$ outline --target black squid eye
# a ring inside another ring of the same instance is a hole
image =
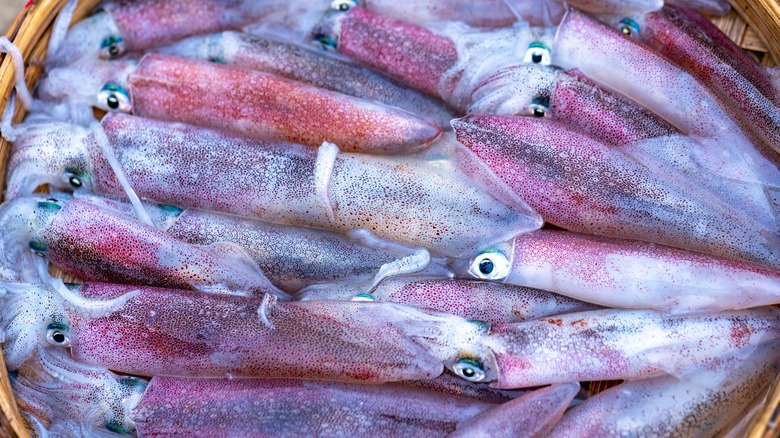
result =
[[[68,181],[70,185],[76,188],[79,188],[83,186],[83,183],[80,178],[79,178],[75,176],[71,176]]]
[[[483,366],[480,361],[473,359],[460,358],[453,366],[453,370],[455,374],[467,380],[474,382],[479,382],[485,380],[486,374]]]
[[[107,83],[98,94],[97,101],[97,105],[98,107],[107,111],[118,111],[128,113],[132,111],[131,99],[128,92],[124,88],[117,84],[113,83]]]
[[[544,44],[539,42],[535,42],[530,44],[528,49],[524,57],[523,61],[526,63],[530,63],[546,65],[551,65],[551,52],[549,48]]]
[[[101,41],[100,57],[106,59],[112,59],[120,56],[124,54],[126,50],[124,43],[121,37],[117,36],[110,36]]]
[[[493,250],[481,253],[471,261],[468,271],[474,278],[485,280],[497,280],[505,278],[509,273],[511,267],[508,258],[502,252]]]
[[[619,28],[620,32],[627,36],[632,37],[638,36],[640,31],[640,27],[637,22],[629,18],[626,18],[619,21]]]
[[[51,323],[47,328],[47,333],[46,338],[48,343],[55,346],[62,347],[70,347],[70,342],[69,335],[67,326],[61,323]]]

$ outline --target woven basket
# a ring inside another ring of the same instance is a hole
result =
[[[769,67],[780,65],[780,0],[730,0],[733,10],[725,17],[712,17],[712,22],[741,47],[756,56],[762,66]],[[23,9],[11,27],[6,36],[20,48],[26,63],[26,82],[30,87],[36,82],[42,73],[41,61],[46,51],[54,19],[67,0],[37,0]],[[15,437],[27,438],[31,436],[15,402],[6,370],[6,366],[0,348],[0,438]],[[747,436],[751,438],[780,437],[780,374],[771,386],[765,406],[753,417]],[[4,108],[14,86],[15,76],[10,57],[0,54],[0,111]],[[0,137],[0,201],[4,185],[4,177],[9,154],[9,143]],[[74,22],[80,20],[96,7],[100,0],[80,0],[74,16]],[[589,394],[593,395],[617,384],[619,382],[592,382],[589,386]],[[13,119],[15,123],[21,122],[25,112],[18,107]]]

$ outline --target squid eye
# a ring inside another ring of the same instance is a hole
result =
[[[102,41],[101,44],[100,57],[106,59],[111,59],[116,58],[122,55],[126,52],[126,48],[121,37],[117,36],[109,36]]]
[[[526,63],[531,63],[545,65],[551,65],[551,54],[550,50],[547,46],[539,42],[535,42],[530,44],[528,49],[524,57],[523,61]]]
[[[67,326],[61,323],[51,323],[47,328],[47,333],[46,338],[48,343],[55,346],[62,347],[70,347],[70,341]]]
[[[333,38],[327,35],[323,34],[319,34],[314,36],[314,41],[320,45],[320,47],[326,50],[337,50],[337,41]]]
[[[545,96],[538,96],[532,100],[530,107],[531,114],[535,117],[542,118],[548,116],[549,112],[549,98]]]
[[[37,204],[38,207],[42,209],[57,211],[61,209],[63,207],[62,206],[59,201],[53,198],[50,198],[45,201],[39,201]]]
[[[619,22],[619,28],[620,32],[627,36],[632,37],[638,36],[640,31],[640,27],[637,22],[629,18],[625,18]]]
[[[118,111],[128,113],[132,111],[132,107],[130,97],[127,91],[116,83],[107,83],[99,93],[97,106],[107,111]]]
[[[352,8],[352,7],[359,6],[359,2],[355,0],[335,0],[331,2],[331,9],[339,11],[345,12]]]
[[[375,301],[374,297],[370,294],[362,293],[354,296],[351,300],[351,301],[362,302],[371,302]]]
[[[28,243],[31,250],[32,250],[35,255],[41,257],[45,257],[45,251],[47,251],[47,247],[43,243],[35,241],[32,241]]]
[[[474,382],[479,382],[485,379],[486,375],[484,368],[480,361],[473,359],[460,358],[453,366],[453,370],[455,374],[467,380]]]
[[[486,280],[493,280],[505,278],[509,274],[510,266],[509,260],[502,252],[496,251],[488,251],[480,254],[472,261],[469,267],[468,272],[476,278]]]

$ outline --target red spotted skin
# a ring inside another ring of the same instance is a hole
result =
[[[552,90],[550,98],[551,111],[555,119],[576,128],[601,141],[617,146],[624,145],[649,138],[680,133],[674,127],[645,108],[620,95],[599,86],[577,70],[556,73],[556,83]]]
[[[193,35],[237,28],[255,21],[265,13],[264,8],[268,8],[276,2],[265,0],[254,2],[242,0],[113,0],[103,5],[115,21],[128,50],[137,51],[170,43]]]
[[[265,303],[263,298],[205,294],[194,291],[93,283],[80,286],[80,293],[86,297],[106,299],[137,291],[136,295],[120,308],[98,318],[71,311],[72,354],[79,360],[129,374],[151,376],[160,374],[199,377],[284,377],[366,382],[378,382],[434,378],[442,372],[442,363],[405,336],[395,323],[404,320],[383,304],[327,301],[291,302],[283,303],[271,298]],[[265,315],[270,326],[261,321],[261,315]]]
[[[736,311],[700,316],[674,317],[653,311],[608,309],[562,315],[522,323],[496,325],[492,327],[487,339],[483,341],[494,355],[499,377],[494,387],[506,389],[579,381],[638,379],[666,371],[671,372],[680,371],[744,347],[770,341],[780,336],[780,316],[775,309],[766,308],[755,310]]]
[[[531,205],[549,223],[576,232],[647,241],[711,254],[780,266],[776,248],[762,236],[755,235],[751,219],[728,210],[710,200],[704,193],[685,189],[661,180],[635,161],[616,150],[552,120],[523,117],[489,116],[471,116],[452,122],[458,139],[477,155],[523,199]],[[706,232],[699,231],[702,224],[706,224]]]
[[[411,86],[418,90],[435,97],[440,97],[440,82],[446,71],[456,63],[458,56],[455,44],[449,39],[438,35],[420,26],[389,18],[359,7],[351,9],[340,18],[340,35],[338,39],[338,51],[343,54],[359,62],[369,66]]]
[[[191,289],[200,287],[221,286],[226,290],[251,291],[260,294],[268,291],[267,282],[259,270],[255,271],[236,265],[236,260],[176,239],[165,232],[143,224],[133,219],[75,198],[66,203],[47,226],[38,232],[48,249],[47,254],[50,261],[66,271],[84,280]]]
[[[399,436],[442,437],[451,432],[460,424],[492,407],[491,404],[395,385],[353,385],[341,383],[282,379],[190,379],[158,376],[152,379],[142,399],[131,413],[140,435],[149,437],[190,436],[292,437],[309,436]]]
[[[755,264],[676,249],[671,247],[633,240],[628,240],[551,230],[540,230],[519,236],[515,239],[511,271],[505,282],[548,290],[570,297],[611,307],[652,308],[681,312],[696,311],[718,311],[771,305],[780,301],[780,272]]]
[[[649,14],[645,21],[645,27],[640,34],[642,41],[659,53],[673,61],[682,67],[726,101],[728,105],[737,109],[733,112],[746,123],[767,145],[775,150],[780,152],[780,108],[776,105],[780,101],[765,70],[710,23],[695,12],[667,6],[663,10]],[[701,26],[706,21],[709,26]],[[742,52],[739,56],[734,52]]]
[[[382,153],[396,153],[422,148],[434,140],[442,133],[438,125],[401,110],[265,73],[206,62],[154,54],[145,56],[129,79],[134,114],[155,119],[182,122],[231,132],[259,139],[278,139],[317,147],[326,141],[337,144],[342,150]]]

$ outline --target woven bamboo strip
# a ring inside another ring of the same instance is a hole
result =
[[[748,24],[760,37],[763,40],[776,63],[780,63],[780,3],[776,0],[729,0],[733,8],[738,11]]]

